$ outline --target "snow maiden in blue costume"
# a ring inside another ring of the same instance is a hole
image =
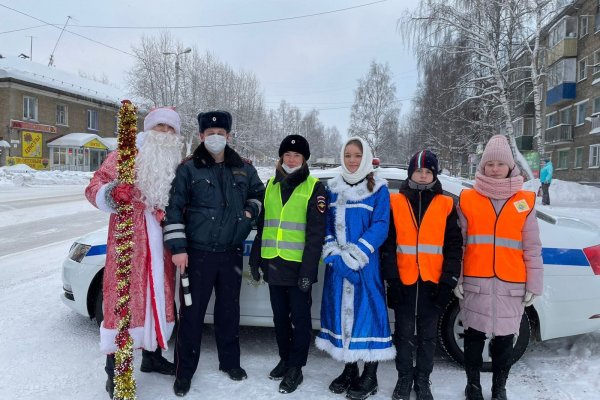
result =
[[[394,359],[395,353],[390,330],[383,286],[380,274],[378,247],[386,240],[388,232],[390,205],[386,181],[373,175],[372,154],[368,144],[360,138],[353,137],[346,142],[341,151],[342,165],[342,175],[329,180],[327,228],[323,256],[326,268],[321,308],[321,330],[316,340],[317,347],[329,353],[334,359],[345,362],[344,372],[332,382],[328,389],[335,393],[347,392],[347,399],[364,399],[378,391],[376,374],[379,361]],[[359,377],[357,361],[365,361],[364,373]]]

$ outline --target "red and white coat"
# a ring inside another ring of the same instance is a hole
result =
[[[130,333],[134,342],[134,347],[154,351],[158,345],[165,350],[174,326],[175,318],[174,298],[175,284],[175,268],[171,260],[171,255],[163,245],[162,229],[156,212],[145,209],[143,203],[136,201],[134,205],[133,219],[134,229],[133,263],[131,271],[130,306],[131,314]],[[116,290],[117,280],[115,275],[116,267],[116,243],[115,234],[116,211],[107,204],[105,197],[108,184],[117,179],[117,150],[109,154],[100,168],[94,175],[85,191],[86,198],[98,209],[111,213],[109,222],[106,259],[103,284],[104,303],[103,307],[104,319],[100,328],[100,343],[101,351],[107,354],[114,353],[117,349],[115,342],[118,321],[114,312],[115,306],[118,298]]]

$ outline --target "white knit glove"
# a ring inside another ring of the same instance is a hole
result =
[[[454,294],[458,299],[463,300],[464,300],[464,290],[462,284],[458,284],[453,290]]]
[[[535,294],[529,291],[526,291],[523,302],[521,303],[525,306],[523,307],[527,307],[533,304],[533,303],[537,297]]]

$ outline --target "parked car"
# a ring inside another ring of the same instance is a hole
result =
[[[543,246],[544,272],[544,294],[531,306],[527,308],[522,320],[519,334],[515,341],[515,361],[519,359],[525,351],[532,337],[543,340],[586,333],[600,329],[600,231],[593,225],[576,219],[553,216],[537,210],[537,214]],[[80,314],[95,319],[99,324],[102,319],[102,278],[105,260],[107,230],[103,229],[84,236],[74,242],[62,267],[63,289],[62,299],[65,304]],[[273,326],[272,313],[267,285],[262,282],[258,284],[251,281],[248,267],[244,266],[244,278],[240,297],[241,325]],[[452,297],[440,319],[438,331],[440,344],[449,356],[458,363],[463,363],[463,330],[457,299]],[[471,186],[470,181],[439,175],[445,194],[457,199],[462,189]],[[378,175],[388,180],[390,192],[397,192],[399,185],[406,177],[406,170],[394,168],[378,168]],[[319,329],[319,323],[324,265],[319,270],[319,282],[313,286],[313,300],[312,313],[314,329]],[[339,173],[339,168],[313,171],[312,175],[325,182]],[[244,243],[244,261],[247,265],[250,250],[255,230]],[[213,298],[207,312],[205,322],[212,323]],[[484,368],[491,368],[489,353],[486,346]]]

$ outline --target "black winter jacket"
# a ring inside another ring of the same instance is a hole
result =
[[[446,222],[443,250],[443,257],[442,274],[439,282],[448,285],[451,289],[456,286],[461,270],[463,240],[461,231],[458,221],[458,216],[455,206],[448,216]],[[441,184],[438,179],[430,190],[421,190],[413,189],[408,186],[408,178],[401,185],[399,192],[405,195],[409,201],[416,219],[419,226],[426,212],[428,207],[435,195],[443,193]],[[390,213],[390,221],[388,237],[380,249],[381,255],[381,261],[382,275],[385,280],[399,280],[399,274],[397,266],[396,251],[396,230],[392,213]],[[406,223],[413,223],[407,220]]]
[[[217,252],[241,248],[252,227],[252,223],[260,213],[264,196],[265,187],[259,178],[255,168],[249,163],[244,161],[234,150],[226,145],[224,163],[217,163],[202,143],[195,151],[193,155],[185,160],[178,166],[172,186],[163,229],[165,245],[175,254],[186,252],[186,247]],[[245,211],[249,212],[252,218],[245,217]]]
[[[313,192],[308,202],[304,252],[301,262],[288,261],[278,257],[271,259],[261,259],[261,243],[264,224],[264,209],[260,214],[257,224],[257,233],[252,247],[249,265],[254,266],[260,266],[263,272],[263,276],[266,282],[272,285],[285,286],[296,286],[299,278],[308,277],[312,283],[317,282],[318,267],[324,241],[326,222],[326,195],[325,186],[320,182],[316,182]],[[290,197],[296,187],[308,178],[310,172],[306,163],[302,168],[288,175],[279,170],[276,171],[275,182],[281,182],[281,191],[282,203],[285,204]]]

